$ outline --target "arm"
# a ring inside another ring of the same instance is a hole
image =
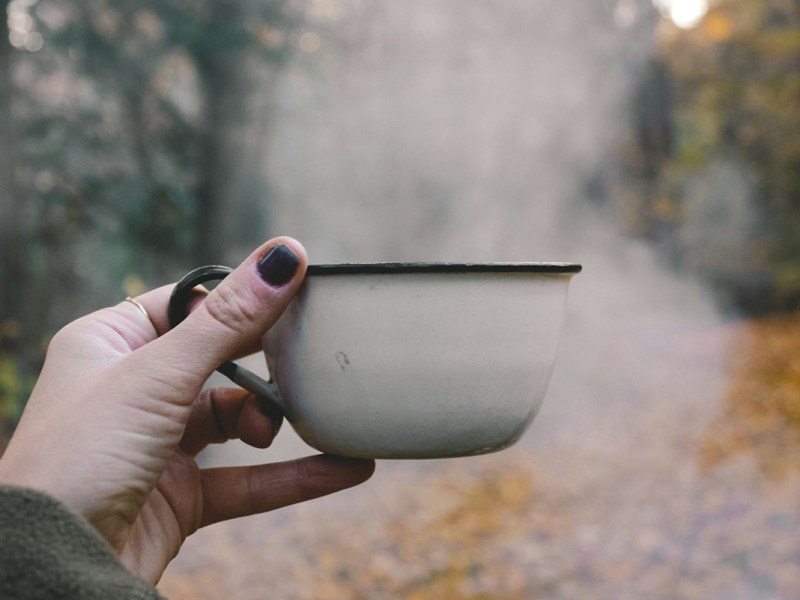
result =
[[[30,600],[51,600],[57,598],[73,600],[104,600],[111,598],[154,600],[161,598],[151,585],[135,576],[124,568],[103,538],[87,523],[50,496],[29,489],[0,486],[0,593],[0,597]]]

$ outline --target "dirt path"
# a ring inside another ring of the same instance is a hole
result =
[[[215,526],[197,534],[165,576],[160,588],[173,600],[229,597],[240,599],[532,599],[786,599],[800,597],[800,447],[794,406],[786,396],[799,382],[800,328],[788,318],[760,323],[594,332],[588,346],[584,332],[580,352],[568,331],[565,353],[544,409],[528,434],[512,449],[485,457],[445,461],[379,463],[376,477],[362,488],[269,515]],[[279,453],[299,452],[300,445],[290,440]],[[587,361],[587,357],[603,357],[602,364]]]

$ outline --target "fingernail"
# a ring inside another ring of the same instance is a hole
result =
[[[300,263],[298,257],[285,245],[281,244],[273,247],[263,255],[258,263],[258,270],[263,280],[273,286],[282,286],[292,279]]]

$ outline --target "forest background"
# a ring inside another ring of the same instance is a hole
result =
[[[303,68],[315,70],[321,29],[334,27],[339,3],[262,0],[116,1],[6,0],[0,32],[0,314],[0,415],[7,435],[12,429],[40,366],[48,339],[60,325],[86,311],[177,277],[191,265],[231,262],[276,230],[271,225],[271,183],[255,151],[240,152],[242,142],[264,149],[264,141],[244,132],[255,128],[265,138],[270,121],[270,90],[292,55],[307,55]],[[713,4],[695,28],[658,28],[657,6],[639,27],[658,39],[637,78],[613,146],[604,157],[573,176],[585,182],[584,202],[600,207],[622,233],[652,242],[667,264],[694,272],[712,288],[722,310],[747,315],[794,311],[800,302],[800,10],[789,0],[726,0]],[[636,3],[594,3],[585,9],[613,27]],[[261,89],[257,120],[253,121],[250,89]],[[697,191],[717,184],[722,177],[724,191],[714,194]]]

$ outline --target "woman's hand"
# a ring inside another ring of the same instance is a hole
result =
[[[238,438],[259,449],[269,446],[280,425],[280,416],[263,413],[256,397],[238,389],[201,390],[208,377],[223,361],[260,351],[260,339],[286,307],[302,281],[307,264],[304,248],[292,238],[278,238],[262,246],[205,298],[199,294],[194,309],[185,321],[169,332],[167,309],[171,286],[151,291],[137,298],[148,314],[129,301],[96,312],[66,326],[52,340],[44,367],[18,427],[0,463],[0,483],[28,487],[50,494],[94,525],[132,572],[155,583],[186,537],[202,526],[227,519],[266,511],[354,486],[370,477],[374,462],[321,455],[289,462],[247,467],[200,469],[193,458],[208,444]]]

